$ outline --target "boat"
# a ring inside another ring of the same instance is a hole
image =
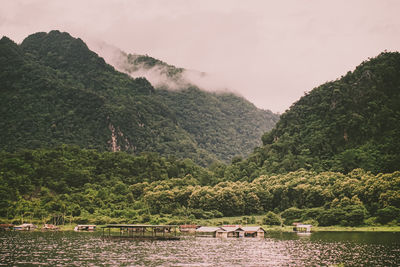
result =
[[[59,227],[56,226],[52,224],[44,224],[44,227],[43,225],[42,230],[46,231],[50,230],[52,231],[59,230]]]
[[[96,229],[96,225],[77,225],[74,229],[74,231],[95,231]]]
[[[34,230],[38,227],[36,225],[29,223],[25,223],[17,226],[14,226],[14,230],[19,231],[29,231]]]
[[[299,234],[311,234],[311,231],[312,225],[308,224],[297,223],[293,223],[294,227],[293,226],[293,231]]]

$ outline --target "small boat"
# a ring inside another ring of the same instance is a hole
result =
[[[42,230],[46,231],[50,230],[52,231],[59,230],[59,227],[56,226],[52,224],[44,224],[44,227],[43,225]]]
[[[308,224],[296,223],[294,223],[293,231],[298,233],[298,234],[302,233],[300,234],[311,234],[311,231],[312,225]]]
[[[14,229],[14,225],[12,224],[0,224],[0,230],[3,231],[13,230]]]
[[[14,230],[21,231],[29,231],[34,230],[38,227],[36,225],[29,223],[25,223],[17,226],[14,226]]]
[[[74,229],[74,231],[95,231],[96,229],[96,225],[77,225]]]

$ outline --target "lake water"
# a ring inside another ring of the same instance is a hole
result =
[[[342,264],[346,266],[400,266],[400,233],[383,233],[319,232],[306,236],[300,236],[294,233],[282,233],[268,234],[264,239],[242,238],[231,238],[227,239],[184,236],[180,241],[149,241],[127,240],[103,240],[100,233],[52,232],[0,232],[0,265],[7,266],[45,265],[52,266],[328,266]]]

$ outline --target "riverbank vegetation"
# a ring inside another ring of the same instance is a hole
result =
[[[0,180],[0,215],[5,221],[20,222],[24,220],[50,221],[57,217],[66,222],[103,224],[108,223],[166,223],[179,224],[190,223],[229,216],[243,216],[234,224],[252,224],[256,222],[266,225],[290,225],[294,222],[300,221],[322,226],[338,225],[345,226],[376,225],[397,225],[400,220],[400,172],[375,174],[360,169],[356,169],[347,174],[335,172],[325,172],[319,173],[303,170],[282,174],[261,176],[251,182],[245,181],[229,181],[222,163],[218,168],[206,169],[195,164],[191,160],[161,157],[154,153],[133,156],[123,152],[113,153],[82,149],[72,146],[62,146],[56,149],[25,150],[17,153],[0,152],[1,175]]]

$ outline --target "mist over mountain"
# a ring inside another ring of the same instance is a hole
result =
[[[237,155],[242,156],[248,155],[259,142],[262,133],[272,128],[278,119],[277,115],[269,111],[260,110],[244,99],[229,93],[211,93],[203,91],[189,82],[181,83],[178,91],[172,92],[166,84],[156,84],[156,88],[145,78],[134,78],[118,71],[95,53],[91,51],[83,41],[72,37],[67,33],[52,31],[48,33],[38,33],[30,35],[19,46],[5,36],[0,40],[1,92],[0,148],[4,150],[11,151],[26,148],[53,147],[63,144],[70,144],[102,151],[125,151],[135,154],[143,152],[157,152],[164,156],[174,156],[182,158],[190,158],[202,165],[207,165],[215,160],[228,161]],[[126,60],[125,71],[129,73],[149,70],[156,74],[160,73],[179,82],[183,80],[179,75],[184,71],[150,57],[125,54]]]
[[[127,53],[116,47],[108,44],[102,41],[95,41],[91,40],[89,43],[89,47],[98,54],[119,71],[129,74],[132,78],[144,77],[156,88],[160,88],[170,90],[176,90],[185,89],[191,86],[197,87],[205,91],[212,92],[217,92],[221,93],[226,92],[234,93],[239,96],[241,95],[229,88],[229,83],[216,75],[195,70],[176,67],[160,60],[147,55],[135,54]]]

